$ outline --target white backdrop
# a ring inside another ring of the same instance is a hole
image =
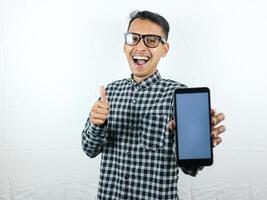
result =
[[[81,133],[91,106],[98,97],[98,89],[99,85],[130,76],[130,72],[123,51],[123,34],[126,30],[130,11],[147,9],[161,14],[169,20],[171,28],[169,40],[170,44],[170,52],[160,63],[159,70],[162,76],[182,82],[190,86],[209,86],[212,93],[212,106],[226,114],[225,123],[227,130],[223,137],[223,143],[214,150],[215,162],[213,166],[205,168],[195,179],[181,173],[178,186],[181,199],[190,200],[267,200],[267,130],[266,126],[267,106],[267,82],[265,78],[267,70],[267,2],[258,0],[191,0],[165,1],[125,1],[47,0],[0,0],[0,200],[87,200],[96,199],[100,157],[91,160],[81,150]]]

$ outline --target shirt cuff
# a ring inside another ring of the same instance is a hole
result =
[[[106,122],[102,125],[96,125],[91,122],[89,122],[89,126],[90,132],[94,135],[100,136],[104,137],[106,135],[107,127],[108,129],[107,121],[104,121]]]

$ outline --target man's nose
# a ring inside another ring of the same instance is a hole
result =
[[[141,50],[147,48],[144,42],[144,41],[142,37],[136,46],[137,49]]]

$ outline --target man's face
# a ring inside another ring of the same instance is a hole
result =
[[[160,42],[156,48],[150,48],[145,45],[142,38],[136,46],[131,46],[127,44],[124,44],[124,52],[127,58],[131,71],[134,76],[134,79],[137,83],[142,81],[151,75],[155,73],[156,69],[161,57],[163,57],[167,54],[169,47],[168,43],[164,44]],[[151,34],[160,36],[164,36],[163,30],[160,26],[148,20],[144,20],[137,18],[131,24],[129,28],[128,32],[132,32],[144,35]]]

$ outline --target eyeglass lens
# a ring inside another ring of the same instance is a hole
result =
[[[141,39],[142,36],[144,43],[147,47],[154,48],[158,46],[160,40],[160,36],[154,35],[143,35],[143,36],[139,34],[133,33],[127,33],[125,39],[126,39],[126,43],[129,45],[134,46],[138,44]]]

